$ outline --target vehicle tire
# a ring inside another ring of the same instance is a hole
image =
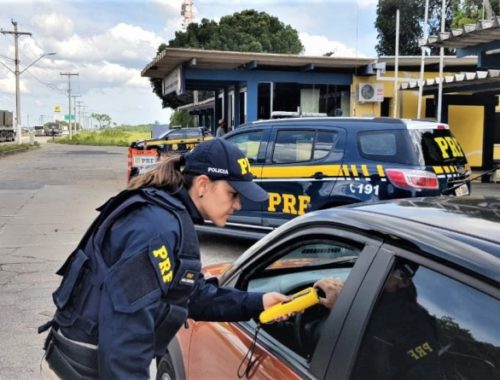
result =
[[[177,379],[175,373],[174,367],[172,361],[172,360],[169,354],[165,354],[160,361],[158,365],[157,370],[156,380],[175,380]]]

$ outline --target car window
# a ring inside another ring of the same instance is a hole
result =
[[[200,137],[202,135],[201,134],[200,130],[196,129],[178,129],[180,130],[173,131],[167,134],[166,135],[165,137],[169,140],[181,139],[190,138]]]
[[[259,130],[246,133],[241,133],[227,138],[227,140],[238,146],[238,147],[245,155],[251,163],[256,162],[258,155],[263,134],[263,130]]]
[[[313,285],[317,281],[323,279],[334,279],[342,284],[346,281],[363,247],[343,241],[338,241],[330,239],[311,238],[290,244],[279,252],[252,275],[247,285],[247,290],[261,292],[277,291],[282,293],[291,295]],[[262,329],[274,339],[305,358],[310,358],[318,341],[323,323],[330,311],[329,309],[321,305],[315,305],[304,312],[285,321],[262,325]]]
[[[406,130],[389,130],[387,131],[363,131],[358,134],[358,147],[360,155],[365,158],[370,160],[392,162],[396,163],[409,164],[415,162],[414,154],[409,144],[410,139]]]
[[[314,160],[323,158],[327,156],[332,150],[335,146],[338,139],[338,134],[335,132],[318,131],[315,142],[314,146],[313,157]]]
[[[386,281],[383,290],[374,309],[364,335],[354,369],[352,379],[415,379],[419,378],[436,379],[500,379],[500,331],[498,327],[498,317],[500,313],[500,304],[498,300],[464,284],[422,266],[417,265],[405,260],[398,260]]]
[[[424,164],[429,165],[440,165],[453,163],[460,164],[466,164],[466,157],[457,139],[454,137],[449,129],[417,129],[409,131],[416,147],[420,149],[422,153]]]
[[[294,163],[308,161],[312,159],[313,146],[315,131],[307,130],[281,130],[283,131],[278,131],[275,142],[272,158],[272,163]]]

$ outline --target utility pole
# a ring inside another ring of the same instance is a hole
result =
[[[76,134],[77,130],[77,125],[76,108],[76,98],[80,97],[80,95],[74,95],[70,96],[73,98],[73,107],[74,123],[73,121],[74,129],[74,134]]]
[[[14,27],[14,31],[8,31],[0,30],[1,34],[10,34],[14,35],[15,45],[15,77],[16,99],[16,119],[15,123],[16,135],[16,140],[18,144],[22,144],[21,118],[20,89],[19,76],[20,78],[19,63],[20,63],[19,58],[18,43],[18,39],[20,35],[26,35],[31,36],[31,33],[27,32],[18,32],[17,22],[10,20]]]
[[[75,106],[78,108],[78,122],[80,126],[81,129],[83,129],[83,125],[81,121],[81,116],[82,112],[81,109],[84,108],[83,103],[85,102],[81,101],[77,101]]]
[[[77,76],[80,74],[78,73],[72,73],[69,72],[65,73],[60,73],[61,76],[67,76],[68,78],[68,113],[69,133],[69,138],[71,141],[72,137],[71,118],[71,76]]]

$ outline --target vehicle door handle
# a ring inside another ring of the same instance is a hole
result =
[[[317,172],[312,176],[316,179],[323,179],[325,177],[323,173],[324,172]]]

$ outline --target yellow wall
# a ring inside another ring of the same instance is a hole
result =
[[[376,76],[354,76],[351,88],[352,99],[351,104],[351,116],[380,116],[381,108],[379,103],[375,102],[371,103],[362,103],[358,102],[358,89],[360,83],[382,83],[384,86],[384,98],[394,98],[394,82],[390,81],[377,81]],[[398,108],[398,117],[405,118],[417,118],[418,94],[418,89],[415,91],[399,91]],[[412,78],[417,81],[421,73],[417,72],[399,71],[398,78]],[[435,78],[438,76],[438,72],[424,72],[424,79]],[[393,108],[395,100],[391,99],[389,110],[389,115],[391,118],[394,114]],[[422,98],[422,107],[421,118],[425,118],[425,101],[426,97]],[[382,77],[394,77],[394,71],[387,71]],[[443,74],[448,76],[448,73]]]
[[[351,85],[351,95],[350,114],[351,116],[366,117],[376,117],[380,116],[380,103],[376,102],[370,102],[362,103],[358,102],[358,92],[359,84],[364,83],[377,83],[376,76],[365,77],[361,77],[353,76],[353,81]],[[384,97],[386,90],[384,87]]]
[[[458,106],[450,105],[448,109],[449,114],[448,121],[451,130],[458,140],[466,156],[470,166],[482,166],[482,154],[484,122],[484,106],[466,106],[462,105]]]
[[[494,147],[494,160],[500,160],[500,144],[495,144]]]

